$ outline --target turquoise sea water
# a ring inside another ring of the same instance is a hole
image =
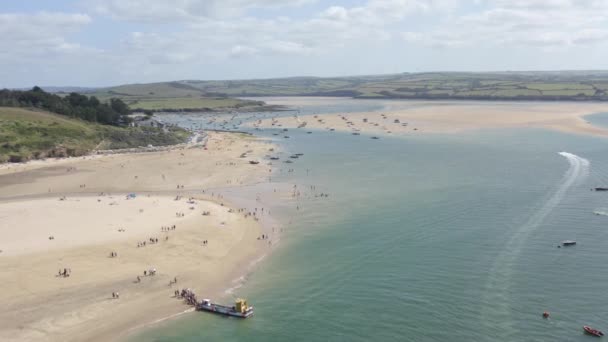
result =
[[[307,133],[290,130],[291,138],[279,141],[290,153],[301,152],[304,156],[291,166],[293,173],[282,172],[274,181],[316,186],[317,191],[331,194],[326,198],[306,198],[299,201],[300,210],[288,209],[278,216],[288,227],[279,246],[234,294],[248,298],[257,310],[254,318],[243,321],[196,313],[152,328],[133,338],[138,341],[416,341],[582,341],[590,338],[581,333],[584,323],[608,331],[608,272],[608,216],[592,214],[608,207],[608,194],[590,191],[591,187],[608,185],[608,140],[537,130],[506,130],[450,135],[430,135],[372,140],[368,137],[330,132]],[[560,241],[573,238],[579,243],[574,248],[556,248]],[[551,318],[545,321],[540,314],[550,310]],[[257,134],[273,137],[269,131]]]

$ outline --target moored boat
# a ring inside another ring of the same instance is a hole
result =
[[[248,306],[246,300],[242,299],[237,299],[234,306],[230,307],[213,303],[208,299],[203,299],[201,303],[196,304],[196,311],[205,311],[217,314],[236,317],[241,318],[248,318],[252,316],[254,312],[253,306]]]
[[[599,330],[591,328],[592,327],[587,326],[583,326],[585,333],[598,337],[600,337],[604,336],[603,332]]]
[[[564,240],[566,241],[562,241],[562,245],[565,246],[571,246],[576,245],[576,241],[570,240]]]

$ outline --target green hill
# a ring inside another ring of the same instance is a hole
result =
[[[150,145],[159,146],[181,143],[187,140],[189,133],[181,129],[171,128],[166,132],[158,128],[142,127],[119,127],[99,124],[73,119],[43,111],[23,108],[0,107],[0,162],[16,162],[49,157],[62,157],[83,155],[95,149],[111,149],[137,147]]]
[[[186,111],[200,110],[200,111],[249,107],[259,107],[263,105],[263,102],[239,99],[207,92],[203,90],[189,85],[182,82],[165,82],[163,83],[137,84],[124,85],[108,88],[98,89],[91,94],[103,101],[113,98],[119,98],[125,102],[130,108],[137,110],[162,111],[177,111],[181,110]]]

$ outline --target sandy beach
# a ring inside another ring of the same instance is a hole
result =
[[[0,169],[0,214],[2,239],[0,243],[0,307],[0,341],[104,341],[120,339],[143,325],[189,310],[183,301],[174,297],[174,290],[188,288],[212,298],[218,296],[271,248],[268,240],[257,240],[261,234],[273,234],[257,218],[264,214],[252,208],[237,207],[213,191],[219,188],[235,188],[264,181],[269,173],[269,166],[262,164],[252,165],[248,161],[261,159],[273,145],[246,135],[211,133],[206,147],[176,149],[171,151],[78,158],[13,165]],[[143,275],[152,269],[156,270],[155,276]]]
[[[255,123],[255,127],[266,128],[273,127],[334,130],[346,132],[374,134],[395,134],[454,133],[481,129],[526,127],[549,129],[569,133],[608,136],[608,129],[591,125],[585,120],[584,115],[608,111],[608,104],[598,103],[552,102],[501,102],[439,101],[383,101],[384,110],[375,112],[327,114],[296,116],[262,120]],[[295,107],[306,104],[302,98],[277,98],[276,101]],[[330,98],[309,99],[308,104],[326,105],[338,100]]]

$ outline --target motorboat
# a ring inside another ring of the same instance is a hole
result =
[[[601,330],[594,329],[589,326],[583,326],[583,331],[584,329],[585,333],[598,337],[600,337],[604,336],[603,332],[599,331]]]

